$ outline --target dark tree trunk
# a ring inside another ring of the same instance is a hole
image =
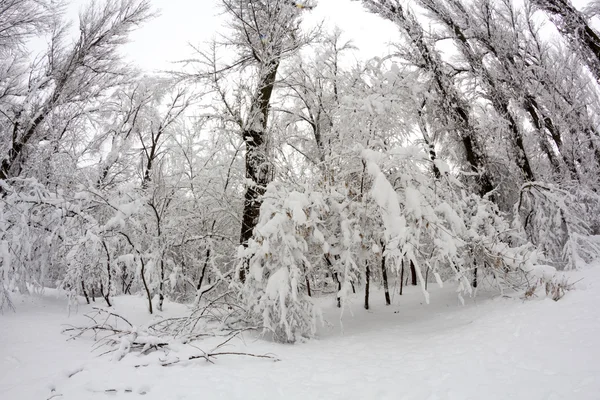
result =
[[[416,269],[412,260],[410,260],[411,279],[411,283],[414,287],[415,286],[418,284],[417,280],[417,276]]]
[[[338,276],[337,272],[333,272],[333,277],[337,284],[338,288],[338,293],[336,294],[337,302],[337,307],[340,308],[341,308],[341,298],[340,294],[342,286]]]
[[[83,279],[81,282],[82,290],[84,296],[86,300],[87,304],[90,304],[90,300],[87,292],[85,286]]]
[[[125,289],[123,291],[124,294],[131,294],[131,287],[133,283],[133,276],[129,281],[125,287]]]
[[[15,123],[13,127],[12,143],[7,156],[0,164],[0,180],[6,180],[17,176],[21,173],[23,160],[23,150],[32,142],[38,127],[44,123],[55,107],[59,100],[68,82],[70,75],[73,71],[66,71],[60,78],[55,81],[55,86],[51,95],[35,116],[31,116],[30,123],[24,127],[20,135],[21,126],[20,122],[23,110],[19,111],[15,116]],[[71,66],[77,66],[85,52],[79,52],[78,56],[73,56]],[[5,195],[4,189],[0,186],[0,194]]]
[[[245,164],[246,178],[252,183],[247,186],[244,198],[244,205],[240,238],[240,244],[244,247],[248,247],[248,242],[258,221],[263,196],[270,179],[269,169],[267,163],[266,133],[270,102],[276,78],[279,62],[275,61],[267,65],[262,73],[259,82],[257,98],[253,103],[250,110],[249,128],[242,133],[246,147]],[[239,280],[245,282],[250,260],[245,260],[239,273]],[[255,120],[260,116],[260,121]]]
[[[105,250],[107,258],[107,288],[106,295],[104,292],[102,282],[101,285],[101,293],[105,300],[108,306],[111,307],[110,298],[111,286],[112,282],[111,261],[110,253],[107,246],[105,242],[103,240],[102,244]]]
[[[104,290],[104,287],[102,283],[100,283],[100,291],[102,296],[105,300],[106,302],[108,307],[110,307],[112,306],[110,300],[110,294],[109,292],[110,288],[105,294]]]
[[[198,291],[201,289],[203,281],[205,277],[206,270],[208,266],[209,261],[211,252],[211,248],[208,248],[206,254],[204,263],[199,280],[197,285],[197,289]]]
[[[58,98],[56,92],[47,105],[46,105],[26,128],[19,138],[20,124],[18,120],[14,124],[13,130],[12,145],[8,152],[7,156],[0,164],[0,180],[4,180],[12,178],[19,175],[21,170],[19,159],[22,155],[23,149],[29,144],[37,130],[37,127],[43,123],[51,111],[52,108]],[[20,118],[21,113],[18,113],[17,118]],[[3,193],[3,189],[0,187],[0,193]]]
[[[164,296],[164,289],[165,271],[164,262],[162,258],[161,259],[161,263],[159,290],[159,301],[158,310],[161,311],[163,310]]]
[[[365,279],[365,292],[364,307],[367,311],[369,308],[369,303],[370,283],[370,269],[368,261],[366,264]]]
[[[140,273],[144,289],[146,293],[148,304],[149,313],[152,314],[153,312],[152,298],[147,282],[145,275],[145,262],[141,253],[137,249],[134,245],[130,238],[125,233],[121,232],[119,233],[127,240],[129,244],[132,248],[138,255],[141,266]]]
[[[386,305],[390,305],[391,303],[389,289],[388,279],[386,267],[386,258],[384,254],[383,256],[383,251],[385,251],[385,244],[383,247],[381,261],[382,277],[384,289]]]
[[[324,258],[328,266],[331,271],[333,280],[337,283],[338,291],[336,295],[337,299],[337,307],[341,309],[341,300],[339,292],[341,291],[341,281],[339,280],[338,273],[333,269],[333,265],[330,260],[328,255],[326,254],[325,253]]]
[[[562,135],[550,117],[544,115],[538,104],[536,99],[530,95],[526,95],[524,103],[524,108],[530,116],[532,122],[535,127],[540,133],[542,142],[541,147],[547,155],[551,164],[556,172],[560,172],[560,165],[559,161],[555,156],[553,151],[547,143],[545,136],[549,133],[568,171],[570,178],[574,180],[579,180],[578,173],[574,161],[566,155],[563,146]]]
[[[419,111],[419,124],[423,139],[427,148],[429,155],[430,159],[432,162],[432,171],[436,179],[441,179],[441,174],[439,169],[436,164],[437,156],[434,145],[427,130],[427,126],[424,119],[423,115],[423,111],[421,108]]]
[[[141,269],[140,274],[141,274],[142,282],[147,296],[149,313],[153,314],[152,296],[151,295],[145,276],[145,263],[141,256],[140,254]]]
[[[402,258],[401,263],[401,267],[400,284],[400,289],[399,294],[401,295],[403,294],[404,278],[404,261]]]

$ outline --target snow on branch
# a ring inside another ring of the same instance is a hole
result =
[[[168,366],[189,361],[200,359],[213,363],[217,357],[226,356],[242,356],[268,359],[279,361],[276,356],[269,354],[256,354],[244,352],[226,351],[222,349],[235,338],[239,337],[242,333],[256,328],[247,328],[227,330],[221,330],[222,335],[217,335],[214,331],[206,330],[204,335],[196,333],[182,336],[179,328],[178,319],[168,319],[143,327],[134,326],[123,316],[102,308],[94,308],[92,312],[85,315],[90,321],[89,325],[80,327],[74,326],[66,327],[63,332],[69,334],[69,340],[75,340],[89,334],[96,342],[94,350],[107,349],[100,354],[101,356],[111,354],[114,362],[120,361],[130,353],[145,355],[152,352],[163,351],[164,357],[159,359],[159,365]],[[197,340],[203,336],[224,336],[224,340],[207,352],[201,350],[197,345]],[[139,364],[135,367],[148,366]],[[186,317],[188,321],[194,318]],[[201,351],[198,355],[197,350]]]

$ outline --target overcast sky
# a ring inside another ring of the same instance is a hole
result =
[[[217,32],[221,31],[226,17],[222,15],[219,6],[221,0],[151,0],[155,10],[159,11],[160,15],[132,34],[131,41],[124,49],[127,58],[148,71],[175,69],[172,62],[188,58],[193,55],[190,44],[201,47],[213,38]],[[389,51],[387,44],[398,39],[399,35],[398,30],[392,23],[365,11],[360,1],[342,0],[318,0],[318,6],[313,10],[307,12],[304,18],[307,24],[311,25],[323,21],[329,30],[336,26],[342,29],[346,40],[351,39],[359,49],[358,56],[364,59],[376,56],[386,55]],[[75,21],[79,10],[90,0],[71,0],[69,13]],[[579,9],[591,0],[571,0]]]
[[[224,16],[220,15],[219,0],[152,0],[154,7],[160,11],[160,16],[151,21],[132,35],[132,40],[125,50],[128,57],[147,70],[161,70],[174,68],[170,62],[187,58],[192,54],[189,44],[200,45],[209,41],[220,30],[225,20]],[[348,0],[319,0],[317,8],[307,13],[305,17],[307,24],[314,24],[320,21],[326,21],[326,25],[331,28],[337,26],[344,31],[347,39],[351,39],[360,50],[361,58],[383,55],[387,50],[386,44],[398,37],[398,31],[393,24],[365,11],[360,3]]]

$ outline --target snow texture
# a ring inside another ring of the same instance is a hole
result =
[[[8,312],[0,316],[0,399],[56,399],[237,399],[519,399],[530,400],[597,399],[600,392],[600,342],[600,269],[596,266],[567,274],[571,281],[582,279],[559,303],[540,296],[529,301],[483,293],[475,300],[466,298],[466,306],[459,305],[455,293],[456,287],[430,288],[432,303],[425,304],[419,288],[405,287],[403,296],[394,295],[392,307],[385,307],[381,290],[372,291],[372,311],[364,311],[357,300],[351,313],[345,312],[343,333],[336,324],[320,330],[318,339],[295,345],[283,345],[261,340],[233,340],[226,351],[274,353],[281,361],[222,356],[213,365],[201,359],[166,367],[158,366],[158,359],[171,360],[178,354],[175,348],[167,355],[155,352],[147,355],[127,354],[119,361],[90,352],[91,340],[86,338],[70,341],[60,333],[62,324],[81,324],[90,306],[82,305],[67,311],[64,294],[47,290],[43,296],[15,297],[16,313]],[[131,296],[114,298],[116,312],[122,311],[133,324],[140,324],[151,319],[187,313],[185,306],[166,302],[163,316],[148,317],[143,298]],[[329,299],[321,301],[327,321],[335,322],[340,315]],[[194,344],[200,349],[210,350],[220,339],[211,338]],[[551,274],[551,269],[539,267],[542,275]]]

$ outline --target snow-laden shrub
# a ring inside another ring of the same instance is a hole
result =
[[[438,284],[442,285],[444,280],[453,279],[459,283],[459,296],[472,293],[478,282],[487,279],[503,287],[519,285],[534,266],[536,259],[535,249],[510,226],[508,218],[500,212],[495,204],[474,194],[466,194],[459,183],[447,173],[442,180],[436,181],[419,164],[426,160],[426,155],[418,149],[401,149],[385,153],[364,150],[362,154],[367,163],[373,182],[370,194],[377,204],[377,212],[383,226],[387,260],[392,270],[398,270],[404,259],[408,258],[414,266],[422,289],[427,301],[426,279],[427,271],[433,274]]]
[[[2,187],[4,195],[0,202],[0,232],[1,254],[0,283],[4,288],[5,298],[10,291],[28,292],[28,284],[39,286],[56,283],[48,281],[48,274],[62,269],[61,254],[65,252],[60,246],[61,241],[64,237],[65,233],[63,228],[65,219],[78,211],[78,207],[63,200],[59,195],[51,193],[41,184],[33,179],[15,180],[11,184],[2,181]]]
[[[266,330],[273,332],[277,340],[291,342],[314,335],[320,318],[320,313],[307,292],[308,275],[314,266],[309,258],[310,250],[320,247],[319,253],[328,250],[324,234],[320,231],[323,226],[321,217],[327,213],[328,207],[320,193],[316,192],[289,191],[284,185],[273,183],[268,186],[261,210],[261,217],[247,249],[241,249],[239,256],[240,260],[240,268],[248,268],[248,273],[242,293],[242,299]]]
[[[531,182],[523,185],[518,202],[515,206],[516,226],[526,232],[529,240],[536,246],[547,262],[561,269],[572,269],[583,263],[588,263],[600,255],[600,195],[579,185],[565,188],[560,188],[554,185],[536,182]]]

